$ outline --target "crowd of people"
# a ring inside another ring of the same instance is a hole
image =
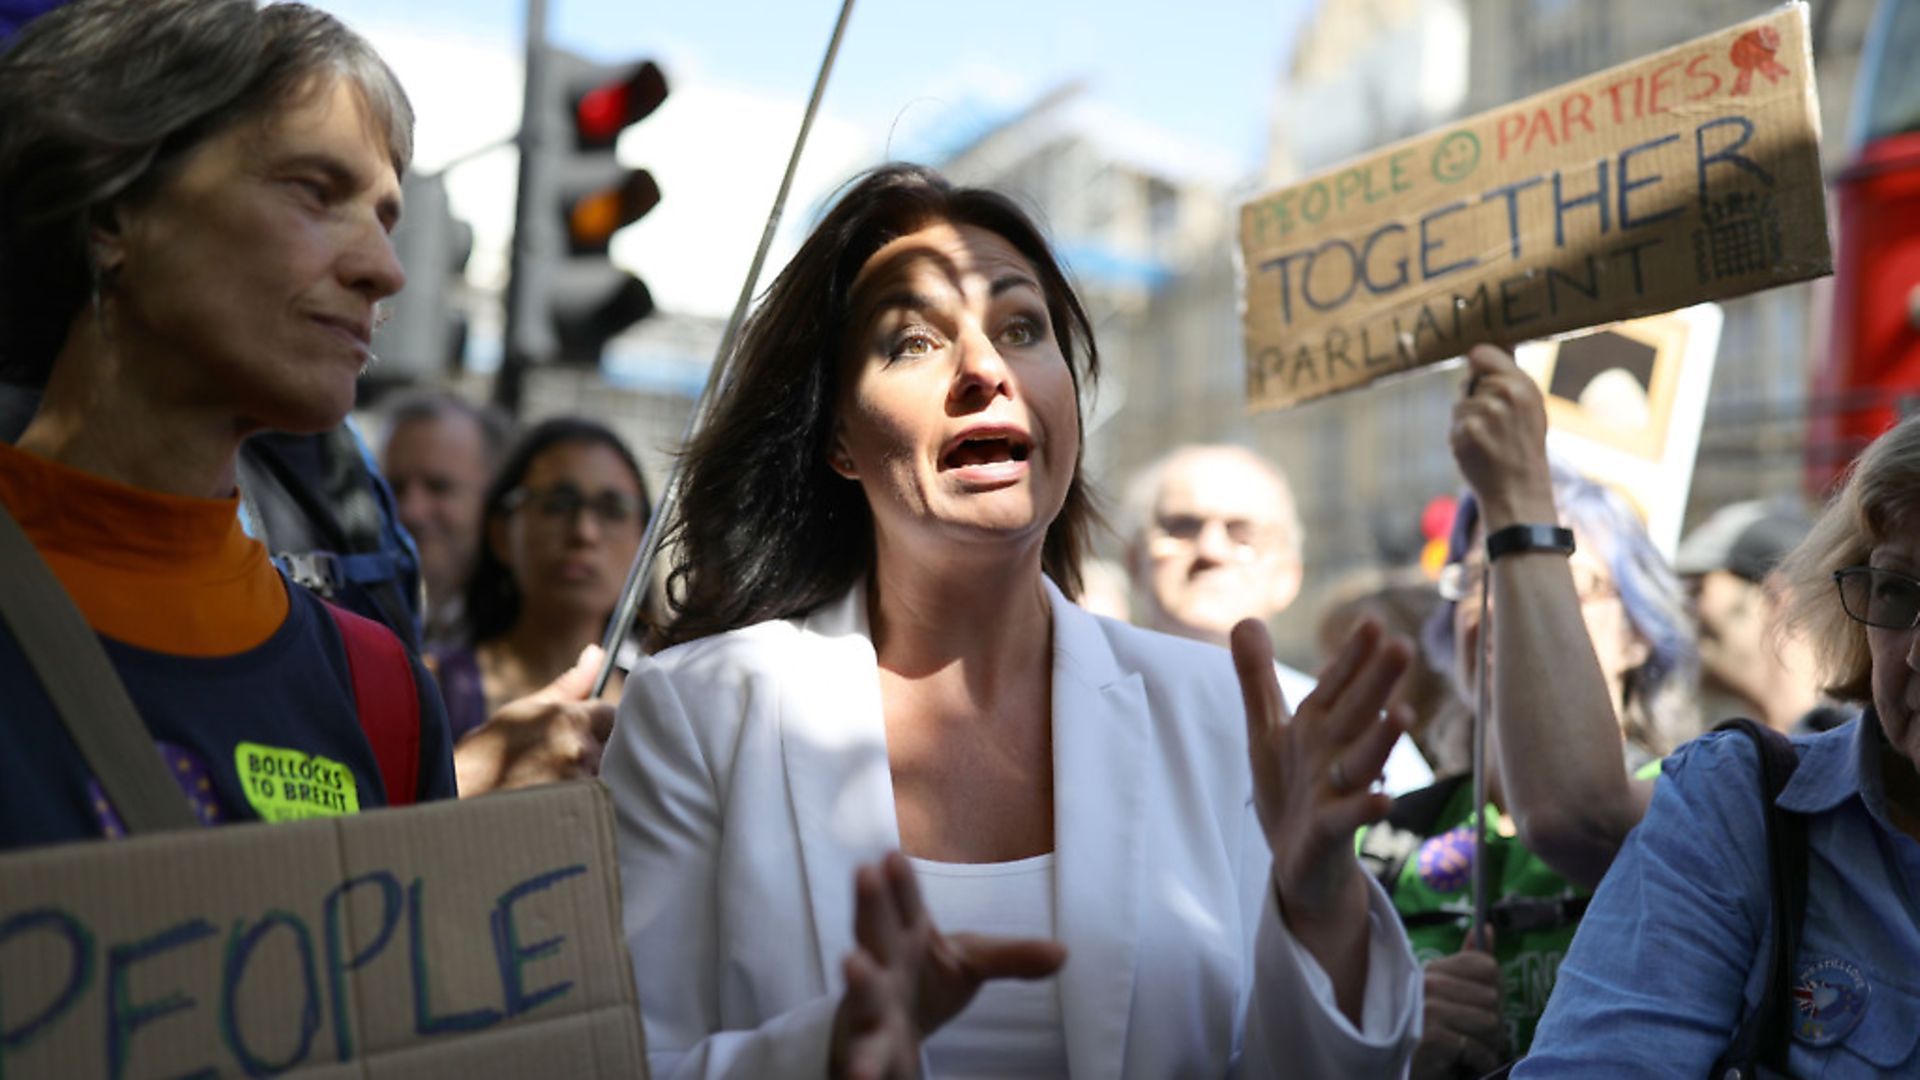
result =
[[[745,321],[728,379],[682,460],[663,594],[603,698],[590,696],[602,638],[653,512],[647,477],[619,434],[584,417],[553,417],[525,429],[445,391],[391,406],[378,467],[348,419],[379,304],[405,284],[392,243],[414,126],[405,91],[365,41],[317,9],[249,0],[77,0],[33,22],[0,52],[0,441],[0,850],[341,809],[259,804],[235,747],[262,744],[336,767],[361,810],[598,774],[613,796],[624,917],[655,1076],[1392,1076],[1887,1075],[1920,1062],[1920,846],[1920,420],[1898,424],[1869,448],[1816,517],[1779,503],[1729,507],[1665,558],[1625,497],[1548,455],[1543,391],[1500,347],[1471,348],[1448,444],[1464,484],[1441,573],[1345,591],[1323,614],[1317,675],[1277,663],[1265,625],[1300,617],[1306,535],[1282,470],[1242,446],[1174,447],[1125,486],[1114,535],[1136,624],[1090,611],[1100,503],[1083,465],[1084,402],[1100,374],[1092,322],[1043,232],[1014,201],[909,164],[877,167],[846,186]],[[1484,805],[1467,747],[1485,734]],[[1471,898],[1476,858],[1489,889],[1482,921]]]

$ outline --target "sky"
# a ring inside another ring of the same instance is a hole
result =
[[[890,158],[927,159],[958,142],[983,117],[1009,113],[1068,80],[1083,79],[1097,100],[1246,177],[1264,162],[1273,93],[1307,0],[972,0],[857,0],[769,269],[795,247],[809,217],[836,186],[860,169]],[[722,316],[730,308],[758,240],[839,7],[833,0],[549,0],[549,41],[607,63],[653,58],[667,73],[671,94],[658,113],[628,131],[619,148],[623,162],[651,169],[664,193],[659,207],[616,239],[613,258],[643,276],[662,308]],[[375,42],[406,84],[418,112],[417,166],[427,171],[512,136],[519,110],[525,0],[316,0]],[[514,155],[506,150],[480,155],[446,173],[455,210],[476,226],[476,250],[469,274],[481,284],[499,284],[511,217]]]

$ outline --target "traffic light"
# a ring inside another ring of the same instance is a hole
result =
[[[380,362],[370,371],[370,377],[383,382],[438,378],[459,370],[465,347],[467,320],[456,304],[456,283],[463,273],[474,243],[471,225],[453,216],[442,176],[409,174],[402,181],[403,216],[393,235],[394,248],[405,270],[407,282],[402,292],[384,302],[388,317],[375,329],[371,349]]]
[[[613,150],[621,132],[653,112],[668,95],[665,77],[653,62],[603,66],[561,49],[545,48],[530,67],[521,137],[522,159],[509,292],[506,369],[511,388],[499,394],[509,406],[516,404],[519,365],[550,360],[597,365],[607,341],[653,311],[653,302],[645,284],[607,261],[612,235],[654,208],[661,194],[650,173],[620,167]]]

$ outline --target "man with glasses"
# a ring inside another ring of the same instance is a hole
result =
[[[1269,620],[1289,608],[1301,590],[1303,531],[1290,487],[1280,470],[1252,451],[1235,445],[1194,445],[1177,447],[1142,471],[1128,488],[1124,505],[1128,543],[1127,565],[1136,601],[1136,622],[1155,630],[1226,647],[1233,625],[1246,618]],[[1385,787],[1391,794],[1422,787],[1432,781],[1432,772],[1409,738],[1401,737],[1386,765]],[[1311,676],[1276,662],[1282,692],[1290,707],[1296,708],[1315,684]]]

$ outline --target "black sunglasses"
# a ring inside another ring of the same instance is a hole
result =
[[[1908,630],[1920,625],[1920,579],[1893,570],[1867,566],[1857,566],[1837,571],[1833,574],[1845,613],[1858,622],[1883,629]]]

